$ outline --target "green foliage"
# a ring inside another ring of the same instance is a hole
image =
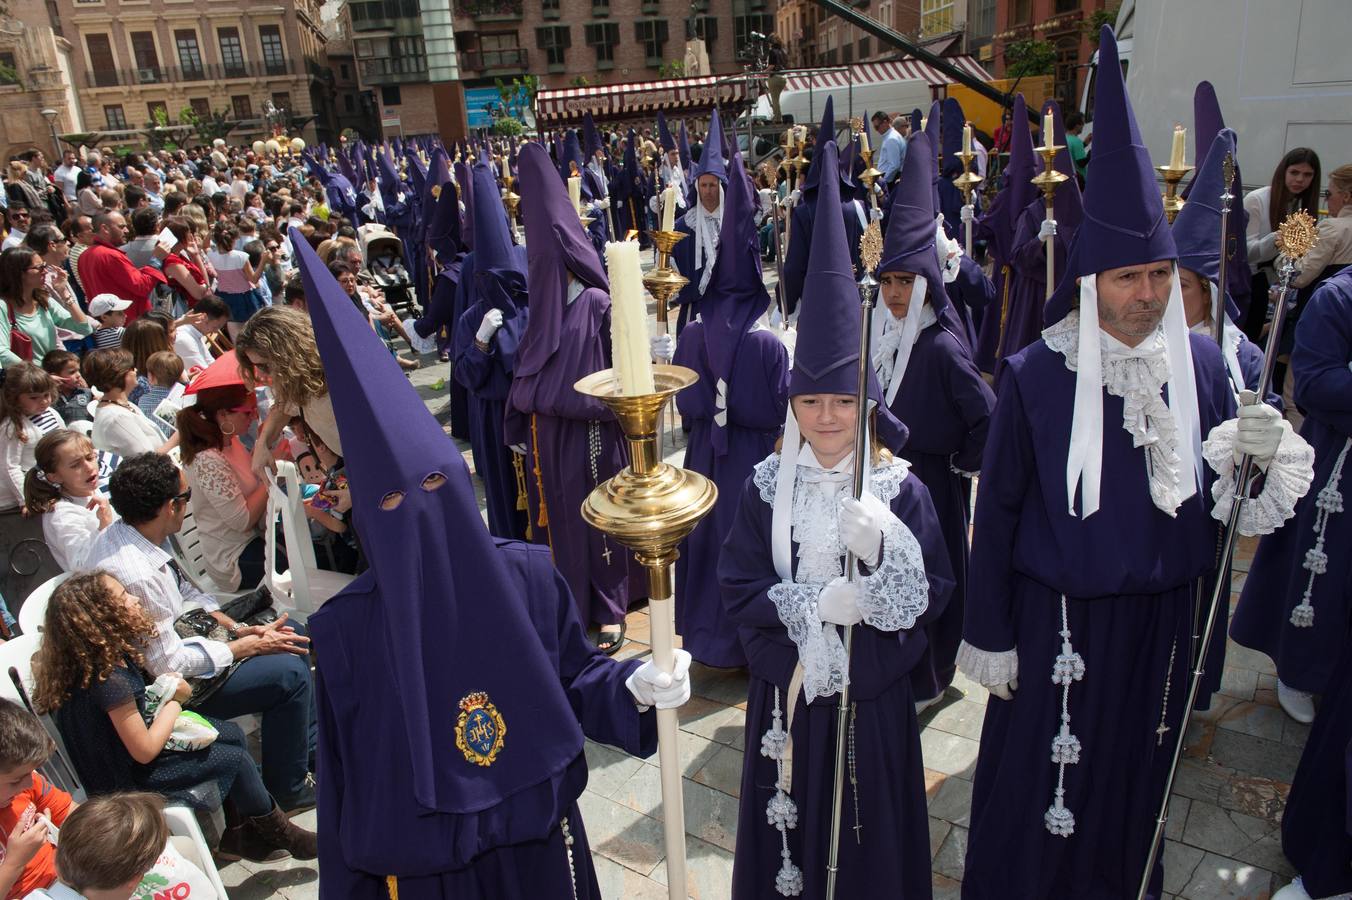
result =
[[[674,78],[683,77],[685,73],[685,66],[683,60],[674,60],[662,64],[659,68],[659,77],[664,78]]]
[[[16,69],[0,62],[0,85],[6,84],[23,86]]]
[[[178,115],[178,124],[193,126],[196,137],[203,143],[209,143],[217,138],[225,138],[234,123],[229,119],[227,111],[223,110],[212,112],[207,116],[202,116],[191,107],[184,107]]]
[[[503,116],[494,120],[491,131],[496,135],[504,137],[516,137],[522,134],[525,129],[523,124],[520,119],[508,116]]]
[[[161,107],[156,107],[152,110],[151,121],[152,127],[167,127],[170,123],[167,109]]]
[[[1084,29],[1091,43],[1097,47],[1099,43],[1101,29],[1104,24],[1111,26],[1115,25],[1119,8],[1115,6],[1111,8],[1093,11],[1084,25]]]
[[[1054,74],[1056,61],[1056,49],[1052,43],[1043,40],[1028,39],[1013,42],[1005,46],[1006,76],[1012,78],[1044,76]]]
[[[590,85],[589,79],[583,75],[578,75],[573,78],[570,83],[574,87],[586,87]]]

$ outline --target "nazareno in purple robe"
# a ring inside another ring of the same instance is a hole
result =
[[[601,900],[587,839],[577,801],[587,783],[587,759],[580,753],[541,787],[529,789],[488,810],[463,814],[425,814],[404,799],[411,793],[409,766],[392,764],[407,754],[400,706],[387,702],[392,654],[397,654],[406,635],[391,633],[380,610],[385,601],[373,574],[368,573],[336,602],[331,601],[311,618],[312,632],[343,665],[332,675],[327,667],[315,681],[320,732],[317,768],[320,772],[321,894],[351,900],[389,900],[387,876],[396,875],[400,900]],[[587,737],[644,758],[656,750],[655,714],[639,712],[624,683],[639,661],[616,662],[594,648],[575,612],[567,584],[552,565],[546,548],[517,542],[495,542],[516,589],[493,598],[496,604],[511,604],[535,626],[542,649],[552,661],[572,711]],[[567,848],[560,824],[566,817],[573,844]],[[511,712],[503,710],[509,719],[504,752],[512,745]],[[453,744],[442,752],[459,755]]]
[[[741,636],[750,669],[743,768],[732,891],[733,900],[777,900],[776,873],[781,863],[781,834],[766,821],[766,805],[775,793],[776,763],[758,752],[763,735],[771,728],[777,690],[792,739],[792,797],[798,812],[797,826],[786,833],[792,860],[804,872],[804,897],[823,897],[831,817],[838,693],[806,703],[800,694],[793,714],[789,712],[790,679],[800,656],[767,592],[781,581],[772,562],[771,537],[772,505],[754,479],[748,479],[740,495],[736,518],[720,556],[718,570],[728,614]],[[919,734],[910,675],[925,650],[925,623],[941,614],[953,583],[937,517],[923,483],[908,474],[888,506],[919,541],[930,586],[929,608],[910,630],[886,633],[865,624],[855,626],[849,673],[854,720],[856,789],[846,780],[837,897],[894,897],[925,900],[931,896],[928,826]],[[791,557],[797,571],[799,545],[794,541]],[[854,840],[854,825],[861,825],[860,844]]]
[[[1352,481],[1347,475],[1347,458],[1352,452],[1352,271],[1345,271],[1322,283],[1297,323],[1295,344],[1291,359],[1297,405],[1307,413],[1300,433],[1315,450],[1315,475],[1310,490],[1297,506],[1294,519],[1260,542],[1231,625],[1231,637],[1240,644],[1265,653],[1275,661],[1280,680],[1293,688],[1318,694],[1325,692],[1342,647],[1346,646],[1352,617],[1352,512],[1343,511]],[[1291,620],[1298,605],[1311,609],[1312,625],[1297,627]]]

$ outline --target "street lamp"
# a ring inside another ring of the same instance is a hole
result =
[[[41,115],[47,120],[53,141],[55,154],[53,161],[53,166],[57,165],[62,158],[63,155],[60,142],[56,128],[55,121],[59,114],[59,110],[48,107],[40,110]]]

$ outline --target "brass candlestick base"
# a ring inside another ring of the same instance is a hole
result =
[[[675,246],[688,235],[684,232],[659,230],[648,233],[658,250],[658,260],[657,267],[643,278],[644,285],[657,301],[657,327],[661,334],[668,334],[668,324],[667,319],[670,300],[690,281],[670,266],[670,255]]]
[[[1156,167],[1165,180],[1165,190],[1163,196],[1163,204],[1168,222],[1172,224],[1184,205],[1185,201],[1177,196],[1178,184],[1187,173],[1192,171],[1194,167],[1185,165],[1176,168],[1171,165],[1162,165]]]
[[[976,155],[970,152],[959,153],[964,169],[963,174],[954,179],[954,183],[963,193],[965,205],[971,205],[971,195],[976,185],[984,181],[983,177],[972,171],[972,163]]]
[[[574,384],[579,393],[602,400],[616,416],[630,449],[630,464],[594,490],[582,504],[582,516],[589,524],[630,548],[648,573],[653,663],[669,673],[674,663],[674,626],[671,567],[678,555],[677,546],[712,509],[717,498],[717,487],[705,476],[661,462],[657,452],[658,421],[669,399],[678,391],[698,381],[697,373],[685,367],[654,365],[655,393],[633,396],[622,396],[614,369],[594,373]],[[669,897],[686,899],[685,834],[678,742],[678,722],[676,709],[658,709],[657,714],[660,770]]]

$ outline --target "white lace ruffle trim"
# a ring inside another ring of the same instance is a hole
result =
[[[982,650],[962,640],[957,653],[956,665],[967,677],[987,688],[1001,686],[1014,680],[1018,674],[1018,661],[1017,650],[995,651]]]
[[[1263,488],[1257,496],[1245,502],[1239,516],[1238,527],[1241,534],[1252,536],[1272,533],[1293,515],[1297,503],[1308,491],[1313,480],[1314,451],[1312,447],[1284,421],[1283,434],[1276,453],[1266,466]],[[1238,419],[1231,419],[1213,428],[1203,446],[1203,456],[1218,476],[1212,487],[1213,507],[1212,516],[1219,521],[1227,521],[1232,507],[1237,473],[1234,452]]]

